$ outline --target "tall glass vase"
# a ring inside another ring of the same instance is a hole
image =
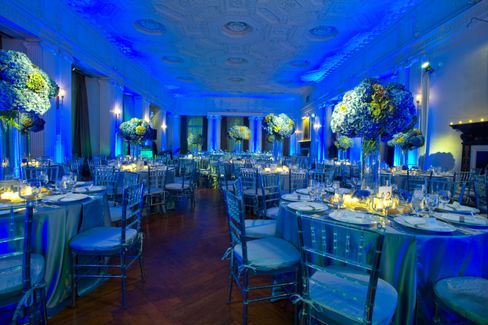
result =
[[[338,148],[338,161],[342,161],[347,160],[348,153],[348,149],[346,149]]]
[[[234,152],[237,154],[241,154],[242,152],[242,141],[238,140],[235,141]]]
[[[275,137],[273,144],[273,158],[276,163],[282,162],[281,161],[283,157],[283,139],[281,138]]]
[[[379,184],[380,168],[380,153],[379,149],[380,139],[379,137],[375,139],[364,139],[363,137],[362,144],[361,167],[361,189],[368,189],[376,193],[378,189]]]
[[[400,159],[401,157],[400,164],[401,162],[400,166],[403,168],[401,169],[407,170],[408,168],[408,150],[403,150],[402,149]]]

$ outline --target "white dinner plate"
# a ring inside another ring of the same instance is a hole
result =
[[[44,202],[52,204],[56,204],[60,205],[63,204],[67,204],[82,201],[88,198],[89,196],[84,194],[72,193],[67,193],[69,194],[64,194],[48,196],[44,197],[43,200]]]
[[[106,187],[102,186],[84,186],[82,187],[77,187],[72,191],[75,193],[94,193],[101,192],[105,191]]]
[[[303,189],[298,189],[297,188],[296,193],[303,195],[308,195],[310,194],[310,190],[312,189],[309,188],[301,188]]]
[[[79,181],[75,183],[75,187],[81,187],[88,186],[92,184],[92,182],[88,181]]]
[[[358,211],[342,210],[335,210],[329,214],[329,217],[337,221],[358,225],[365,226],[371,226],[375,225],[378,221],[378,217],[362,212]]]
[[[472,207],[461,205],[457,202],[449,204],[439,204],[439,205],[436,209],[436,211],[442,212],[446,212],[458,214],[477,214],[481,211],[480,210],[473,207]]]
[[[314,202],[294,202],[289,204],[288,205],[289,208],[299,212],[312,213],[321,213],[326,211],[329,209],[328,206],[322,203]]]
[[[427,231],[427,232],[450,233],[458,230],[453,226],[447,223],[438,220],[434,218],[430,218],[410,216],[401,216],[394,218],[394,221],[403,226],[418,230]]]
[[[488,227],[488,219],[479,215],[468,215],[452,213],[444,213],[438,212],[433,214],[435,217],[443,221],[445,221],[459,225],[465,226],[482,227]]]
[[[295,202],[306,201],[310,201],[312,200],[310,196],[308,195],[304,195],[293,193],[289,194],[285,194],[281,196],[281,200],[282,199],[286,201]]]

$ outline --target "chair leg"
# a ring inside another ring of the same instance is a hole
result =
[[[229,270],[230,270],[229,274],[228,283],[228,303],[230,304],[232,300],[233,279],[233,277],[232,275],[234,270],[233,269],[233,257],[231,253],[230,260],[230,265]]]
[[[248,275],[247,271],[244,271],[243,276],[243,287],[242,291],[243,299],[242,320],[242,325],[247,325],[248,317],[248,281],[249,283]]]
[[[47,316],[46,297],[46,292],[45,287],[43,287],[39,289],[40,300],[42,317],[41,320],[42,324],[47,324]]]
[[[76,307],[77,287],[76,272],[76,257],[77,259],[76,253],[72,252],[71,257],[71,284],[72,296],[72,300],[71,307],[74,308]]]
[[[143,265],[143,259],[142,252],[141,254],[138,259],[139,259],[139,263],[141,276],[141,279],[144,283],[145,281],[145,277]]]
[[[126,269],[127,271],[126,264],[126,257],[125,252],[122,252],[121,257],[121,276],[122,296],[122,305],[124,309],[127,309],[126,296]]]

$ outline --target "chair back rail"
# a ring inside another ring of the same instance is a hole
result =
[[[320,286],[326,290],[333,290],[344,297],[350,297],[355,300],[364,301],[364,310],[361,322],[370,324],[372,320],[375,297],[379,276],[379,272],[384,236],[380,231],[348,225],[326,219],[322,219],[305,215],[298,215],[298,225],[304,294],[305,299],[310,299],[309,293],[310,285]],[[340,287],[314,280],[312,276],[318,271],[325,272],[340,277],[345,280],[367,286],[366,296],[356,296],[350,292],[342,292]],[[368,276],[364,283],[350,275],[359,272]],[[353,272],[347,273],[342,270],[349,270]],[[359,319],[350,319],[357,322]],[[341,315],[346,317],[349,315]]]

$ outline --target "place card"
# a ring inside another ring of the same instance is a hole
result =
[[[392,186],[380,186],[378,190],[378,197],[383,199],[388,200],[392,199],[392,195],[393,191]]]

